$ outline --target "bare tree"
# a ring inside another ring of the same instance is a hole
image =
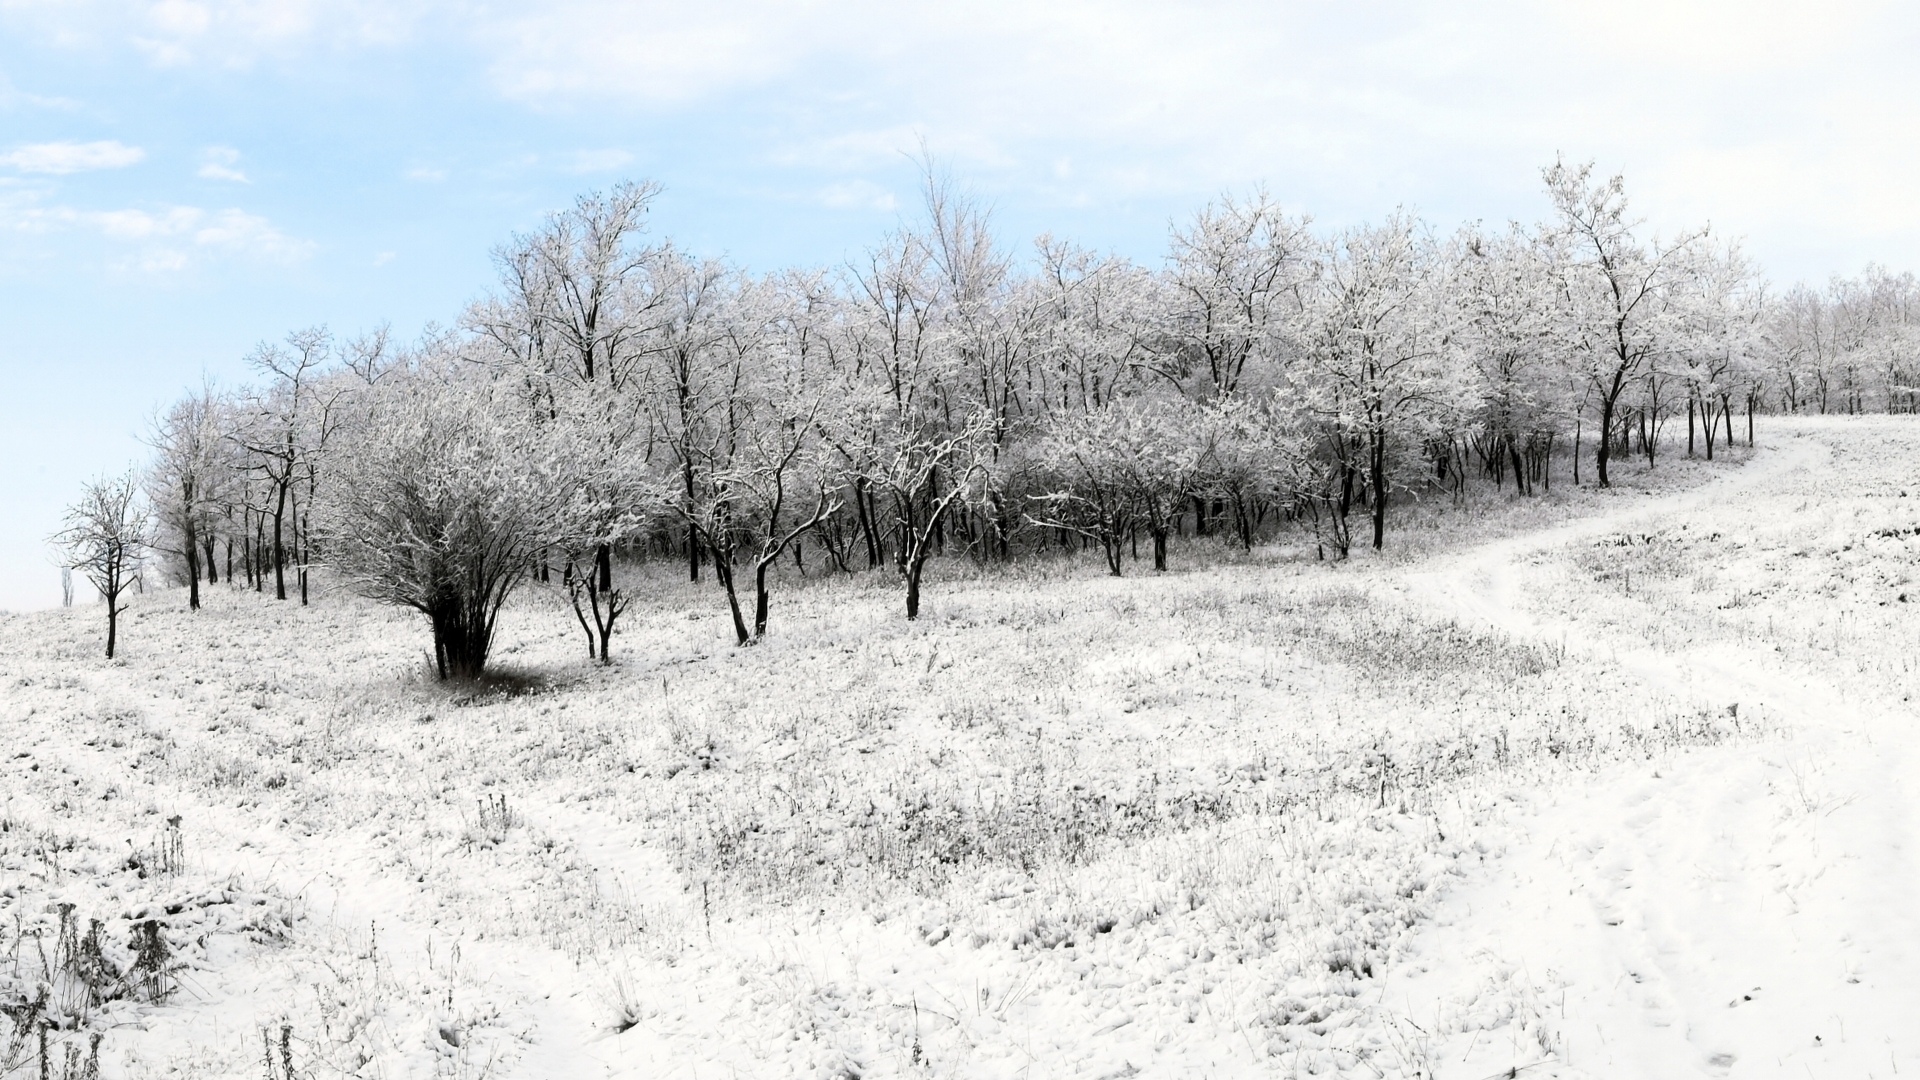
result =
[[[1562,298],[1566,337],[1600,412],[1600,436],[1596,441],[1596,470],[1600,487],[1610,485],[1608,466],[1615,443],[1615,426],[1622,397],[1677,332],[1669,293],[1677,277],[1685,272],[1696,245],[1705,237],[1705,230],[1683,234],[1670,243],[1644,246],[1634,234],[1639,223],[1629,218],[1623,177],[1616,175],[1599,184],[1593,176],[1591,163],[1575,166],[1557,162],[1542,172],[1559,220],[1553,239],[1556,247],[1556,283]]]
[[[374,599],[415,609],[428,617],[433,633],[435,664],[441,679],[472,679],[483,675],[501,607],[529,573],[571,531],[570,504],[579,487],[571,455],[558,453],[516,389],[468,370],[456,373],[431,362],[403,376],[390,376],[368,395],[357,439],[337,456],[338,478],[318,515],[329,561],[352,586]]]
[[[1250,374],[1269,385],[1277,374],[1285,326],[1300,308],[1303,288],[1312,276],[1313,241],[1304,218],[1291,218],[1262,191],[1243,201],[1228,197],[1203,209],[1189,228],[1174,232],[1169,274],[1172,298],[1162,331],[1169,374],[1183,381],[1192,378],[1197,395],[1223,395],[1237,392]]]
[[[262,342],[253,352],[248,363],[270,378],[270,384],[247,404],[250,415],[234,436],[246,452],[261,482],[263,501],[252,512],[272,521],[270,559],[277,600],[288,599],[285,574],[287,563],[287,522],[295,524],[295,545],[299,547],[299,498],[296,485],[303,477],[318,485],[311,458],[331,426],[331,397],[324,401],[315,416],[315,391],[322,367],[331,355],[332,337],[323,326],[289,333],[285,348]],[[306,600],[304,569],[300,580],[303,604]]]
[[[79,501],[68,508],[64,519],[65,527],[51,539],[63,552],[63,568],[83,572],[101,596],[107,606],[108,624],[105,653],[110,660],[116,653],[118,616],[126,609],[122,597],[137,578],[150,538],[150,515],[141,498],[136,473],[130,471],[118,477],[104,478],[86,484]]]
[[[218,509],[228,477],[218,401],[210,386],[180,400],[156,421],[149,441],[156,454],[147,478],[161,533],[167,540],[156,545],[183,561],[191,611],[201,608],[200,584],[203,576],[211,583],[218,579],[211,553]]]
[[[1383,226],[1352,228],[1332,243],[1302,318],[1301,345],[1304,354],[1295,381],[1328,425],[1349,486],[1357,467],[1372,501],[1372,547],[1383,547],[1392,480],[1389,458],[1397,442],[1422,442],[1422,426],[1446,410],[1469,384],[1472,368],[1455,363],[1439,262],[1434,246],[1411,219],[1397,216]],[[1344,518],[1348,501],[1343,497],[1339,512]]]

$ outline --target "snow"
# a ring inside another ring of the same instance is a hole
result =
[[[1486,549],[1455,572],[1421,581],[1429,595],[1517,633],[1557,630],[1576,652],[1604,651],[1648,684],[1774,718],[1778,737],[1611,770],[1595,783],[1533,794],[1509,859],[1446,897],[1409,951],[1426,962],[1399,987],[1410,1013],[1436,1017],[1478,987],[1528,1013],[1539,1045],[1523,1048],[1552,1063],[1531,1076],[1890,1076],[1920,1063],[1920,979],[1915,976],[1915,802],[1904,782],[1914,768],[1913,718],[1903,685],[1859,676],[1911,655],[1912,623],[1893,596],[1862,610],[1835,600],[1861,585],[1861,560],[1842,556],[1915,519],[1916,509],[1885,497],[1911,476],[1916,432],[1898,420],[1809,423],[1728,480],[1619,518],[1588,522]],[[1682,548],[1665,575],[1647,554],[1640,592],[1568,595],[1567,548],[1612,534],[1651,538],[1641,549]],[[1482,1076],[1526,1054],[1457,1037],[1437,1056],[1439,1076]],[[1888,544],[1869,569],[1899,585],[1914,553]],[[1829,557],[1796,567],[1772,554],[1798,549],[1807,534],[1822,535]],[[1795,647],[1804,631],[1838,649]],[[1821,623],[1853,627],[1829,640]]]
[[[1175,573],[1108,579],[1096,553],[988,574],[946,567],[918,624],[901,621],[893,583],[877,575],[780,584],[768,642],[733,650],[714,589],[662,579],[616,643],[613,669],[588,664],[572,618],[535,593],[511,610],[497,662],[529,678],[488,693],[449,693],[426,677],[423,628],[404,615],[326,592],[308,609],[219,588],[197,616],[164,591],[136,601],[115,663],[96,658],[95,609],[0,619],[0,995],[31,990],[59,903],[104,922],[107,958],[124,969],[134,922],[164,910],[180,988],[164,1004],[128,996],[75,1017],[101,1032],[104,1076],[257,1076],[284,1026],[301,1076],[1433,1076],[1879,1076],[1919,1067],[1915,992],[1910,735],[1920,494],[1920,430],[1893,419],[1767,422],[1752,458],[1622,469],[1622,488],[1427,516],[1402,553],[1333,570],[1281,554],[1174,549]],[[177,814],[184,866],[128,857],[162,852]]]

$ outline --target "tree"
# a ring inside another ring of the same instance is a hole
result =
[[[670,317],[677,279],[672,251],[642,243],[647,213],[661,188],[653,182],[626,182],[604,192],[584,193],[567,209],[550,215],[537,232],[518,236],[494,253],[501,277],[501,292],[467,311],[466,324],[480,337],[489,366],[511,368],[557,418],[563,411],[596,436],[594,444],[574,444],[611,471],[622,468],[633,440],[641,437],[647,357],[660,346],[655,338]],[[611,542],[594,551],[595,589],[610,596],[614,590]],[[627,516],[641,507],[618,507],[616,513]]]
[[[739,646],[762,640],[770,617],[770,571],[782,555],[839,509],[838,490],[816,429],[828,391],[809,368],[817,342],[801,309],[808,290],[804,282],[753,282],[733,291],[717,321],[717,336],[709,353],[711,408],[696,440],[687,443],[687,495],[677,504],[682,517],[710,554],[715,575],[724,588]],[[741,608],[734,567],[744,554],[750,563],[755,596],[751,630]]]
[[[1351,228],[1331,244],[1303,315],[1300,333],[1302,356],[1295,383],[1328,425],[1349,486],[1353,471],[1362,471],[1372,503],[1372,547],[1383,548],[1392,478],[1389,459],[1397,441],[1414,441],[1468,389],[1471,369],[1454,362],[1440,264],[1433,244],[1411,219],[1397,215],[1384,225]]]
[[[285,572],[287,562],[286,523],[293,521],[303,603],[307,602],[305,560],[297,483],[304,478],[317,488],[317,473],[313,461],[333,428],[336,394],[318,395],[322,369],[332,352],[332,335],[322,326],[289,333],[285,348],[262,342],[248,359],[251,366],[271,378],[269,385],[249,402],[250,415],[235,437],[246,451],[264,489],[262,504],[252,508],[255,514],[270,518],[273,524],[271,554],[276,599],[287,600]]]
[[[1487,473],[1500,484],[1510,464],[1518,494],[1531,495],[1534,475],[1546,478],[1545,466],[1555,433],[1561,430],[1571,409],[1562,353],[1553,337],[1555,305],[1547,264],[1535,238],[1515,225],[1503,235],[1486,236],[1473,228],[1462,233],[1452,254],[1454,301],[1458,308],[1458,342],[1474,369],[1479,398],[1473,409],[1475,435]]]
[[[392,373],[367,394],[353,441],[337,455],[338,478],[317,514],[329,561],[348,583],[370,598],[418,610],[431,622],[436,668],[441,679],[473,679],[483,675],[501,607],[536,565],[575,530],[573,498],[578,486],[569,455],[557,451],[517,388],[470,368],[455,372],[443,361],[429,361],[404,374]]]
[[[212,556],[217,512],[228,476],[223,435],[219,428],[221,409],[210,387],[180,400],[156,421],[150,442],[156,454],[147,476],[151,502],[156,511],[162,535],[170,538],[173,545],[162,549],[183,559],[189,592],[190,611],[201,608],[200,583],[204,575],[210,584],[218,579]]]
[[[65,527],[51,538],[63,551],[63,568],[83,572],[107,604],[108,624],[105,653],[111,660],[116,652],[118,616],[126,609],[121,597],[137,578],[150,538],[150,515],[141,498],[136,475],[132,470],[118,477],[102,478],[85,485],[80,500],[68,508],[64,519]]]
[[[1182,381],[1192,379],[1196,396],[1225,395],[1238,391],[1250,374],[1260,381],[1276,378],[1285,325],[1301,309],[1301,289],[1311,280],[1314,243],[1305,218],[1292,219],[1263,192],[1259,192],[1245,202],[1228,197],[1203,209],[1189,228],[1174,232],[1168,275],[1170,297],[1164,318],[1161,348],[1167,355],[1166,373]]]
[[[1696,245],[1706,236],[1705,230],[1684,234],[1669,244],[1645,247],[1634,234],[1639,222],[1630,220],[1623,178],[1617,174],[1600,184],[1594,181],[1591,162],[1576,167],[1557,162],[1542,173],[1559,221],[1549,240],[1554,249],[1555,283],[1560,295],[1564,337],[1600,411],[1600,436],[1596,441],[1596,470],[1600,487],[1608,486],[1618,407],[1623,396],[1659,353],[1669,348],[1677,331],[1669,293],[1677,278],[1686,271]]]
[[[643,534],[660,517],[664,501],[662,487],[649,475],[641,448],[623,445],[616,454],[592,434],[564,416],[546,419],[544,435],[550,444],[545,451],[571,463],[575,477],[565,517],[568,529],[556,529],[554,549],[564,564],[561,584],[589,643],[589,657],[610,665],[610,639],[622,614],[629,608],[635,596],[614,573],[611,555],[613,548]]]

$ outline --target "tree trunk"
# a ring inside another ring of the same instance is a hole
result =
[[[1612,398],[1603,396],[1601,404],[1601,437],[1597,440],[1596,459],[1597,484],[1603,488],[1610,486],[1608,471],[1608,465],[1613,437],[1614,402]]]
[[[1370,461],[1370,482],[1373,489],[1373,547],[1377,552],[1383,548],[1388,499],[1386,487],[1386,433],[1377,429],[1371,436]]]
[[[906,575],[907,586],[906,605],[907,618],[911,621],[916,620],[919,613],[921,576],[925,560],[924,556],[910,560]]]
[[[200,591],[200,567],[198,539],[195,534],[191,513],[189,513],[184,524],[184,548],[188,565],[190,610],[197,611],[201,608]]]
[[[757,563],[755,585],[756,589],[753,640],[757,641],[763,638],[768,624],[770,601],[767,580],[768,570],[771,564],[770,560],[762,560]]]
[[[716,549],[712,551],[714,572],[723,585],[735,631],[738,645],[743,646],[750,644],[751,639],[737,596],[731,552]]]
[[[283,601],[287,599],[284,577],[284,554],[283,524],[288,491],[286,485],[280,485],[276,505],[273,515],[273,540],[271,553],[276,590],[276,599]]]
[[[1519,450],[1513,437],[1509,434],[1505,440],[1515,477],[1517,493],[1523,497],[1531,494],[1526,470]]]

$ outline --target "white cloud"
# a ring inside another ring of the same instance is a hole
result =
[[[136,246],[137,250],[117,260],[114,265],[156,271],[183,269],[196,259],[211,256],[238,257],[285,264],[299,262],[310,256],[317,246],[311,241],[290,237],[263,217],[235,208],[212,210],[189,206],[170,206],[152,209],[85,210],[67,206],[40,207],[25,197],[0,206],[0,226],[24,232],[45,233],[74,228],[94,231],[109,240]]]
[[[1352,6],[1289,0],[1063,0],[904,5],[873,0],[744,0],[728,5],[638,0],[0,0],[8,27],[31,26],[48,42],[136,42],[156,63],[244,65],[413,42],[431,63],[463,63],[476,52],[501,95],[540,109],[614,106],[616,113],[733,118],[773,134],[752,149],[778,166],[823,173],[787,188],[800,191],[886,169],[925,132],[935,152],[986,187],[1045,203],[1191,200],[1263,180],[1331,221],[1413,203],[1440,217],[1541,213],[1537,168],[1558,151],[1625,169],[1641,209],[1662,219],[1712,217],[1737,232],[1871,237],[1920,226],[1910,183],[1920,115],[1920,8],[1876,0],[1623,0],[1596,5],[1587,0],[1375,0]],[[409,179],[441,179],[442,171],[419,169]],[[621,167],[582,160],[577,169]]]
[[[259,257],[278,262],[293,262],[306,258],[316,246],[313,242],[286,237],[265,218],[235,209],[225,209],[208,214],[192,228],[192,239],[196,245]]]
[[[246,174],[235,167],[241,156],[237,150],[229,147],[213,146],[203,151],[201,165],[197,171],[197,175],[204,178],[243,183],[251,183]]]
[[[1543,214],[1537,169],[1558,152],[1625,170],[1640,209],[1670,227],[1701,218],[1760,237],[1821,229],[1862,239],[1920,227],[1910,180],[1920,118],[1920,67],[1909,59],[1920,33],[1920,8],[1871,0],[1617,0],[1465,0],[1444,6],[1409,0],[1331,6],[1298,0],[1210,0],[1174,5],[1136,0],[981,0],[963,5],[905,5],[858,0],[695,5],[658,0],[553,0],[535,7],[474,9],[472,31],[503,94],[546,108],[612,100],[654,111],[761,109],[786,133],[766,152],[776,165],[850,175],[886,168],[924,132],[934,152],[986,187],[1044,201],[1198,198],[1263,180],[1332,221],[1382,214],[1405,202],[1444,218]],[[1052,167],[1070,158],[1070,177]]]
[[[143,149],[108,140],[82,143],[67,141],[32,144],[19,147],[0,156],[0,163],[22,172],[48,174],[66,174],[84,171],[127,167],[144,159]]]
[[[437,1],[379,0],[6,0],[0,3],[0,16],[46,43],[67,47],[96,48],[104,44],[130,45],[158,67],[176,67],[209,63],[229,67],[248,67],[267,60],[310,54],[316,45],[343,48],[390,45],[412,38],[417,22],[443,6]]]
[[[838,208],[860,208],[881,211],[894,211],[900,206],[893,192],[864,179],[828,185],[817,193],[818,201],[827,206]]]
[[[448,174],[446,170],[422,166],[415,166],[404,171],[403,178],[418,182],[439,182],[445,180]]]

